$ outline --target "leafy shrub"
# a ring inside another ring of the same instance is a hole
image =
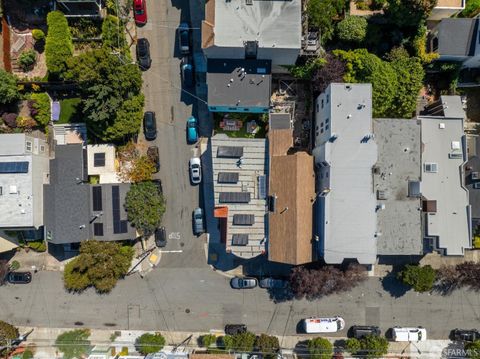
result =
[[[32,36],[36,41],[40,41],[45,39],[45,33],[40,29],[33,29],[32,32]]]
[[[52,11],[47,16],[48,31],[46,39],[45,48],[47,69],[51,75],[58,78],[62,76],[66,69],[66,62],[68,58],[72,57],[73,53],[73,44],[71,35],[67,20],[62,12],[58,11]]]
[[[256,338],[255,334],[248,332],[244,332],[246,333],[241,333],[233,335],[226,335],[223,337],[223,341],[226,350],[238,352],[252,352],[255,344]]]
[[[0,105],[5,104],[9,104],[17,101],[20,97],[17,86],[17,80],[15,76],[9,73],[2,69],[0,69]]]
[[[414,38],[413,43],[416,55],[421,60],[423,64],[428,64],[439,57],[439,54],[434,52],[428,53],[426,48],[427,40],[427,30],[426,26],[421,26],[416,37]]]
[[[25,129],[31,129],[37,126],[37,122],[31,117],[18,116],[16,120],[17,126],[17,127]]]
[[[206,334],[208,335],[204,335],[199,338],[200,344],[203,347],[207,347],[207,348],[215,343],[216,343],[216,336],[212,334]]]
[[[466,2],[465,9],[461,12],[461,16],[464,17],[472,18],[479,14],[480,12],[480,0],[466,0]]]
[[[349,353],[354,354],[358,352],[361,348],[361,344],[359,339],[355,338],[350,338],[346,340],[345,344],[345,348]]]
[[[279,352],[280,348],[280,345],[277,337],[275,336],[270,336],[266,334],[262,334],[256,338],[255,344],[255,348],[264,355],[265,358],[274,358],[275,354]]]
[[[159,334],[155,334],[145,333],[136,339],[135,346],[137,351],[142,354],[145,355],[152,353],[158,352],[164,347],[165,343],[165,338]]]
[[[344,12],[346,3],[344,0],[310,0],[307,4],[307,14],[310,27],[320,29],[322,42],[325,42],[331,39],[334,31],[334,19],[339,18],[342,13]]]
[[[326,62],[326,60],[322,58],[315,58],[317,59],[308,60],[305,64],[301,65],[297,65],[287,66],[287,68],[292,75],[293,76],[299,79],[306,80],[310,80],[315,70],[322,67]]]
[[[28,241],[27,244],[28,247],[37,252],[45,252],[47,248],[46,249],[46,244],[44,240],[40,240],[36,241]]]
[[[50,97],[45,93],[31,93],[30,98],[33,102],[28,104],[36,111],[31,111],[32,117],[37,121],[39,125],[46,127],[50,121],[51,117],[51,110]]]
[[[473,239],[473,247],[476,249],[480,249],[480,237],[479,235],[475,235]]]
[[[359,44],[363,42],[366,36],[367,32],[367,21],[364,17],[360,16],[347,16],[344,20],[340,21],[337,26],[337,31],[338,37],[341,41],[355,43]]]
[[[23,354],[22,355],[22,359],[33,359],[33,355],[32,351],[28,350],[25,350]]]
[[[2,118],[3,121],[8,127],[12,128],[16,128],[17,126],[17,114],[15,113],[3,113]]]
[[[467,343],[465,344],[465,348],[467,351],[467,357],[471,359],[480,359],[480,340],[475,340],[477,341]]]
[[[20,263],[17,261],[15,260],[10,263],[10,269],[13,271],[18,270],[20,267]]]
[[[18,62],[19,64],[25,72],[31,69],[36,62],[36,53],[35,51],[30,49],[30,50],[23,51],[19,56],[18,58]]]
[[[127,49],[127,43],[125,35],[125,31],[121,22],[118,17],[112,15],[108,15],[104,20],[102,26],[102,36],[103,46],[109,48],[116,49],[123,52]]]
[[[8,350],[2,349],[4,348],[8,345],[11,340],[18,338],[19,334],[19,333],[18,329],[14,326],[6,322],[2,321],[0,321],[0,355],[4,356],[3,355],[8,353]]]
[[[307,345],[310,356],[311,356],[317,359],[331,359],[333,352],[333,347],[332,343],[328,340],[324,338],[319,337],[314,339],[309,340]]]
[[[55,344],[59,351],[63,353],[63,358],[66,359],[81,358],[90,351],[90,342],[88,339],[90,335],[90,331],[87,329],[77,329],[60,334],[57,338]]]
[[[411,286],[415,291],[419,292],[423,292],[432,290],[436,277],[436,271],[429,265],[421,267],[417,265],[406,265],[404,269],[398,274],[398,278],[405,284]]]

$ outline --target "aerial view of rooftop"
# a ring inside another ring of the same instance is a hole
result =
[[[0,359],[340,359],[347,358],[434,359],[480,359],[480,0],[0,0]]]

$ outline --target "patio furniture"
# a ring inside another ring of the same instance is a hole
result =
[[[232,119],[224,118],[220,123],[220,128],[221,128],[225,131],[236,131],[240,130],[243,126],[243,122],[241,121]]]
[[[247,133],[250,134],[256,134],[254,133],[258,132],[259,127],[256,122],[255,120],[250,120],[252,121],[247,122]]]

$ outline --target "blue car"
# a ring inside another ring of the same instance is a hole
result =
[[[193,87],[194,83],[194,73],[192,64],[186,62],[181,65],[181,76],[184,88],[185,87]]]
[[[187,123],[187,139],[188,143],[194,143],[198,141],[197,121],[198,120],[194,117],[192,116],[188,118]]]

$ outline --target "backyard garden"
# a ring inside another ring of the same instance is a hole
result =
[[[239,138],[265,138],[268,124],[268,114],[237,113],[214,113],[213,115],[215,126],[214,130],[215,134],[224,133],[230,137]]]

